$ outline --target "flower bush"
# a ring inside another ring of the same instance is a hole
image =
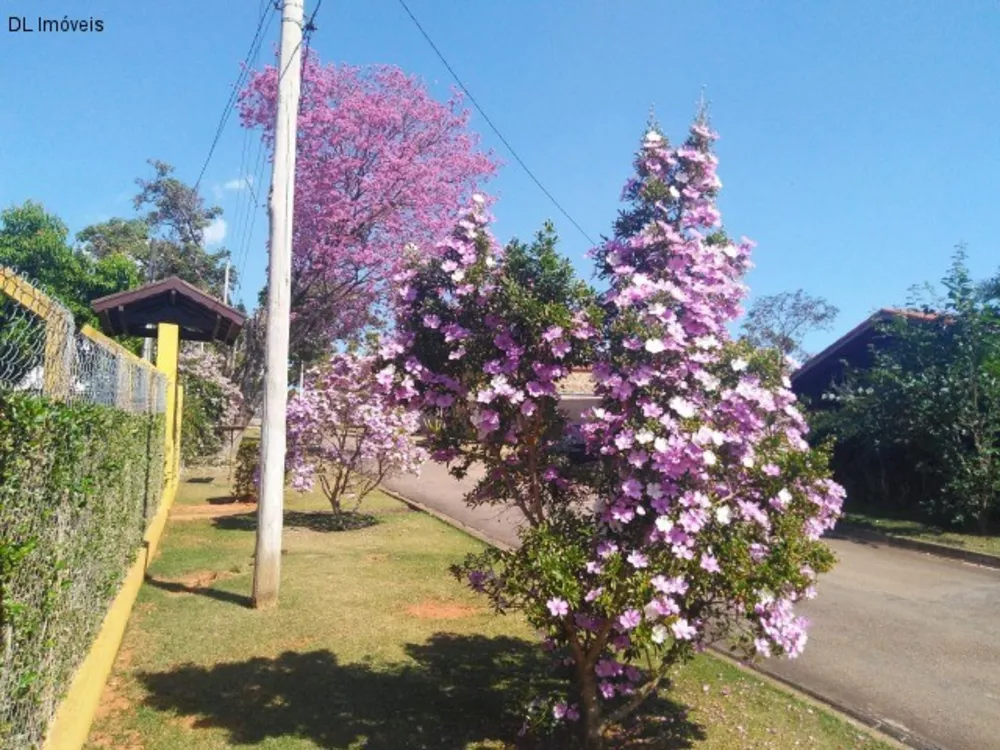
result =
[[[239,421],[243,403],[242,393],[237,385],[224,374],[226,369],[222,354],[213,349],[188,345],[182,349],[178,368],[185,388],[185,397],[183,406],[182,457],[189,464],[215,456],[224,446],[224,440],[229,434],[222,428],[235,426]]]
[[[287,460],[292,486],[301,491],[312,489],[317,481],[336,515],[348,509],[355,512],[362,501],[389,474],[401,472],[417,473],[427,454],[415,441],[420,419],[418,413],[392,403],[390,397],[391,386],[386,377],[373,369],[374,358],[347,354],[334,354],[325,366],[313,370],[303,390],[291,399],[287,411],[289,448]]]
[[[454,571],[488,596],[498,611],[519,610],[545,635],[545,646],[568,671],[567,693],[539,698],[529,713],[528,729],[576,724],[586,748],[602,747],[607,729],[625,719],[661,686],[669,667],[714,641],[729,637],[748,655],[797,657],[806,643],[806,622],[793,611],[798,599],[814,596],[814,581],[834,560],[819,538],[837,519],[844,492],[829,479],[826,452],[810,449],[780,355],[731,341],[725,326],[739,315],[752,243],[728,240],[715,204],[719,182],[707,118],[698,116],[685,143],[674,149],[655,127],[645,135],[614,235],[592,253],[609,290],[598,301],[577,281],[544,232],[530,248],[515,243],[502,252],[487,230],[489,218],[479,198],[434,259],[399,275],[399,330],[381,348],[388,366],[379,373],[398,402],[434,413],[442,425],[432,436],[433,456],[461,476],[477,461],[487,472],[467,502],[514,505],[526,520],[517,551],[489,550],[468,560]],[[558,408],[555,383],[571,366],[591,361],[601,403],[587,416],[583,434],[595,463],[575,468],[558,449],[569,428]]]

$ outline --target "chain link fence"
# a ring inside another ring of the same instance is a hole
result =
[[[69,311],[12,270],[0,267],[0,748],[41,748],[49,724],[80,662],[85,656],[158,508],[164,483],[165,412],[168,383],[166,375],[87,325],[78,330]]]

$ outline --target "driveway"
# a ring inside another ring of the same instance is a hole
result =
[[[767,660],[761,669],[803,688],[812,694],[877,719],[946,750],[1000,750],[1000,572],[915,552],[873,544],[834,539],[828,541],[840,560],[836,568],[820,579],[818,597],[800,608],[813,622],[805,654],[797,660]],[[389,488],[506,544],[517,544],[516,528],[522,519],[517,510],[498,510],[490,507],[466,508],[461,497],[476,483],[477,475],[456,482],[440,465],[427,464],[420,477],[398,477],[385,482]]]

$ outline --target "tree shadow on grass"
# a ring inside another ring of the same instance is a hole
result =
[[[285,511],[284,516],[284,526],[288,528],[300,528],[318,532],[335,532],[356,530],[376,525],[378,521],[377,517],[370,514],[345,512],[338,515],[328,511],[305,512],[301,511]],[[247,513],[216,517],[211,520],[217,529],[243,531],[257,531],[257,513]]]
[[[179,582],[158,579],[147,574],[144,582],[155,588],[175,594],[190,594],[202,596],[248,608],[252,607],[252,600],[248,596],[208,586],[189,585]]]
[[[508,637],[469,636],[439,633],[423,644],[408,644],[406,649],[411,661],[391,665],[343,664],[330,651],[286,652],[275,658],[259,658],[207,667],[184,665],[169,671],[138,674],[147,692],[145,704],[156,710],[196,718],[192,728],[223,728],[231,745],[258,744],[270,738],[301,738],[323,748],[364,748],[368,750],[461,750],[474,743],[501,740],[517,748],[573,748],[570,738],[546,738],[538,742],[516,739],[521,720],[519,713],[532,683],[541,690],[559,687],[546,673],[547,662],[534,642]],[[685,718],[682,707],[662,701],[659,709],[674,717],[660,743],[645,747],[686,748],[704,732]]]

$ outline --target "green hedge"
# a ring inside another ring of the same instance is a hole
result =
[[[103,405],[57,403],[41,396],[0,391],[0,748],[37,748],[78,664],[87,653],[109,605],[136,556],[146,526],[158,508],[163,484],[164,416],[129,413]]]

